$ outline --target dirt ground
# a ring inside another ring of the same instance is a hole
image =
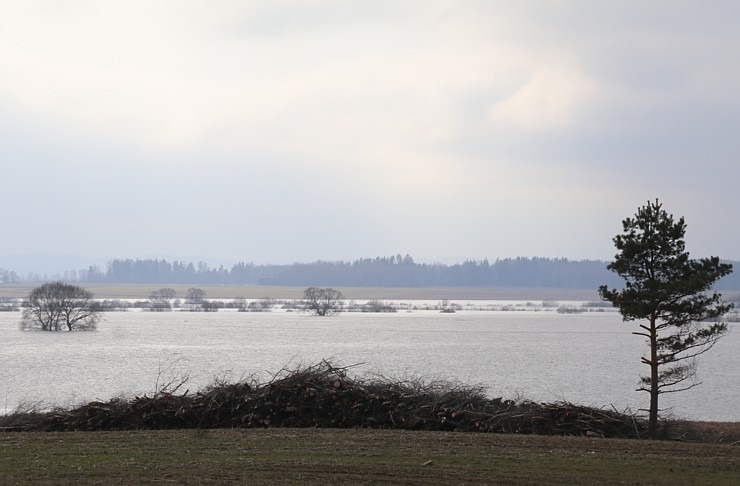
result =
[[[199,430],[69,433],[0,433],[0,484],[508,484],[740,484],[740,446],[680,442],[458,433],[347,429],[222,429],[218,430]]]

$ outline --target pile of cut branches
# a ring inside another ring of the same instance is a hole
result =
[[[645,429],[644,423],[631,415],[565,403],[544,404],[514,401],[487,397],[482,388],[446,382],[425,382],[421,380],[360,379],[349,376],[347,367],[341,368],[324,361],[318,364],[293,370],[284,369],[267,382],[246,381],[237,383],[216,383],[195,394],[158,393],[126,400],[119,398],[104,402],[96,401],[71,409],[59,409],[24,417],[23,424],[16,423],[14,427],[26,430],[64,431],[77,430],[116,430],[194,428],[315,427],[328,428],[376,428],[420,430],[565,435],[587,435],[603,437],[638,437]]]

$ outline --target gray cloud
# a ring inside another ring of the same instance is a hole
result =
[[[740,38],[733,25],[739,9],[734,2],[444,2],[326,2],[67,2],[11,3],[0,6],[0,149],[7,201],[12,201],[0,253],[58,253],[96,257],[152,256],[283,262],[410,253],[420,260],[518,256],[610,257],[619,222],[647,200],[661,196],[671,212],[687,215],[691,251],[738,259],[736,228],[729,224],[739,209],[733,195],[738,174],[739,81]]]

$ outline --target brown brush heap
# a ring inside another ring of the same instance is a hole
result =
[[[582,435],[600,437],[638,438],[645,430],[645,423],[629,414],[561,402],[548,404],[488,398],[481,387],[463,386],[448,382],[398,381],[384,379],[364,380],[348,376],[346,367],[341,368],[324,361],[318,364],[294,370],[283,370],[267,382],[217,383],[195,394],[178,394],[164,391],[131,399],[116,398],[106,402],[96,401],[71,409],[56,409],[45,412],[20,412],[0,418],[5,430],[44,431],[75,431],[197,428],[311,427],[334,428],[367,428],[556,435]]]

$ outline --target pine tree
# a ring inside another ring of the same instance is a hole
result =
[[[711,291],[713,284],[722,277],[732,272],[732,265],[721,263],[717,256],[695,260],[689,259],[684,240],[686,226],[683,216],[677,221],[663,209],[658,199],[638,209],[634,218],[628,218],[623,221],[623,233],[613,239],[618,252],[607,268],[616,273],[626,281],[623,289],[610,289],[604,284],[599,289],[601,298],[610,302],[619,309],[624,321],[646,321],[639,324],[639,330],[632,333],[649,339],[649,355],[641,358],[642,363],[650,367],[650,374],[641,378],[641,385],[638,390],[650,393],[649,434],[652,439],[656,436],[659,394],[682,391],[696,386],[696,357],[710,349],[727,331],[727,325],[718,319],[732,309],[732,305],[724,302],[720,294]]]

